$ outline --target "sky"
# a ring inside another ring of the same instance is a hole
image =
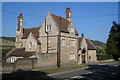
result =
[[[106,42],[109,34],[110,29],[112,25],[113,20],[114,21],[118,22],[118,2],[3,2],[2,5],[2,36],[4,36],[15,37],[16,35],[17,22],[17,18],[21,12],[23,15],[23,27],[26,28],[39,27],[42,23],[44,19],[47,14],[48,11],[52,12],[51,13],[56,15],[59,16],[65,17],[65,11],[67,7],[70,7],[71,11],[71,15],[73,23],[79,33],[79,37],[81,37],[81,34],[84,33],[85,38],[89,38],[91,40],[98,40],[104,42]]]

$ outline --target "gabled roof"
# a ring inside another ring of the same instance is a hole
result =
[[[87,42],[88,48],[89,50],[93,50],[96,49],[93,43],[88,39],[86,39],[86,44]]]
[[[41,44],[39,40],[38,41],[39,35],[39,31],[40,27],[35,27],[37,28],[23,28],[23,34],[22,39],[27,39],[27,38],[29,35],[31,31],[33,35],[37,41],[38,44]]]
[[[30,32],[32,32],[32,33],[37,39],[39,36],[39,28],[41,27],[36,27],[34,28],[23,28],[23,35],[22,39],[26,39],[29,35]]]
[[[90,50],[96,50],[95,46],[94,45],[89,39],[85,39],[87,44],[87,49]],[[78,44],[79,42],[78,47],[79,51],[81,48],[80,41],[81,43],[82,38],[78,38]]]
[[[14,50],[9,54],[5,56],[6,59],[11,56],[22,57],[28,57],[34,55],[35,55],[35,51],[31,51],[29,52],[25,51],[25,48],[17,48]]]
[[[61,32],[64,32],[69,33],[68,29],[67,29],[70,22],[66,19],[61,17]],[[58,25],[60,28],[60,16],[58,16],[51,14],[53,16],[54,20]],[[78,32],[75,27],[75,34],[78,35]]]

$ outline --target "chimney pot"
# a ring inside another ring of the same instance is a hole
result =
[[[22,13],[20,13],[20,16],[22,16]]]
[[[69,6],[67,9],[66,7],[66,10],[70,10]]]

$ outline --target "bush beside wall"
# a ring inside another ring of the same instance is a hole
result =
[[[113,56],[109,54],[97,54],[97,60],[104,60],[113,59]]]

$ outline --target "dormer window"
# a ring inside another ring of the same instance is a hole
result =
[[[29,48],[32,48],[32,42],[29,43]]]

